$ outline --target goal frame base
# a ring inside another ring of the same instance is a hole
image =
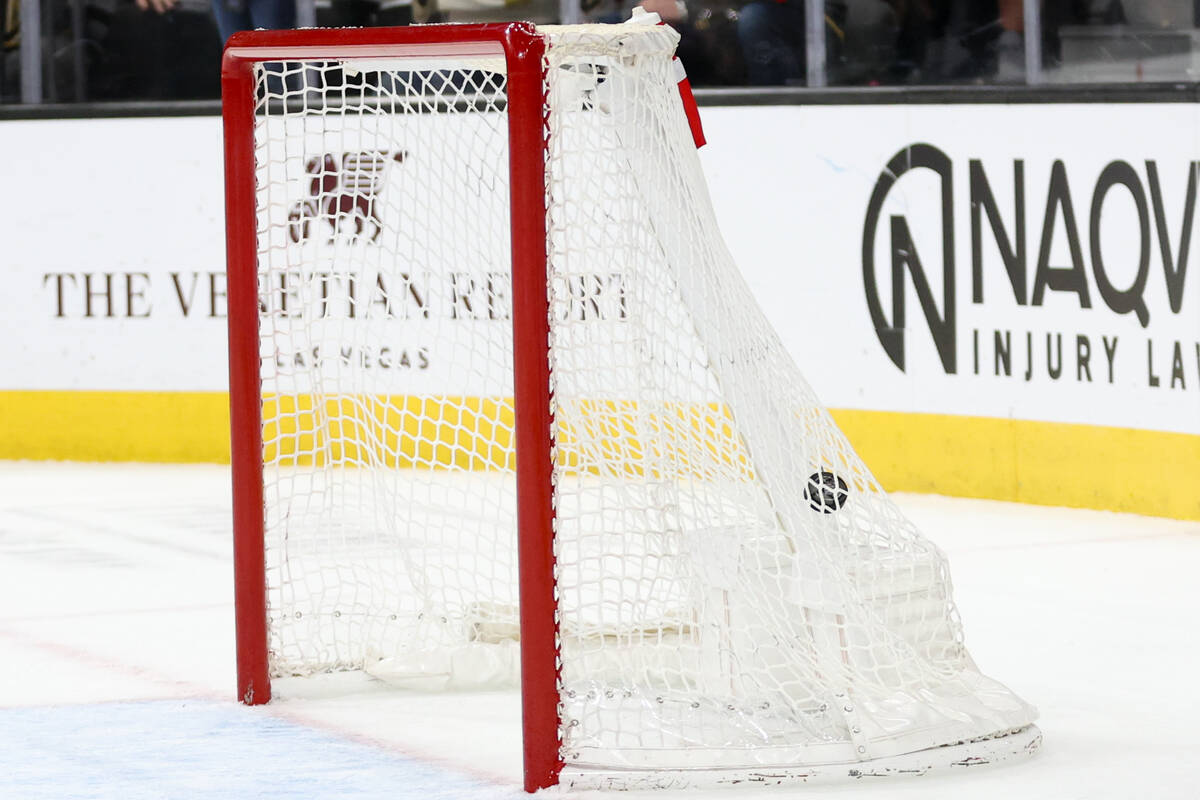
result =
[[[1000,765],[1030,758],[1041,749],[1043,735],[1037,726],[1032,724],[1001,735],[894,756],[859,762],[788,767],[756,767],[714,770],[704,769],[618,770],[565,766],[559,776],[559,785],[565,790],[597,789],[618,790],[663,789],[710,789],[725,786],[764,786],[814,784],[821,785],[840,784],[867,779],[895,777],[916,777],[984,766]]]

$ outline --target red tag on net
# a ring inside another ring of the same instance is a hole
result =
[[[677,80],[677,84],[684,110],[686,115],[696,148],[698,149],[704,146],[706,142],[698,108],[690,83],[680,59],[676,56],[673,61]]]
[[[683,107],[696,148],[701,148],[706,142],[702,127],[698,106],[681,60],[676,54],[673,59],[673,66],[679,92]],[[632,17],[625,24],[653,24],[662,25],[666,24],[657,13],[646,11],[642,6],[637,6],[632,11]]]

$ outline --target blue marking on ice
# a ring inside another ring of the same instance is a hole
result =
[[[123,800],[170,798],[240,800],[254,798],[352,798],[400,800],[407,798],[463,799],[513,797],[518,790],[489,784],[446,769],[280,719],[262,711],[219,702],[178,700],[67,706],[0,709],[0,798],[29,798],[119,798]]]
[[[838,174],[846,172],[848,168],[841,165],[832,160],[830,157],[824,155],[818,154],[818,158],[831,168],[833,172]]]

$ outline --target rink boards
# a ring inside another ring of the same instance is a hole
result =
[[[751,287],[811,383],[885,487],[1200,519],[1192,488],[1200,478],[1200,312],[1191,239],[1197,187],[1197,111],[1183,104],[1091,105],[704,108],[709,144],[701,153],[724,235]],[[2,122],[0,138],[18,158],[0,212],[8,221],[6,291],[0,299],[0,319],[10,345],[0,384],[0,457],[80,460],[221,461],[228,459],[220,122],[214,118]],[[428,354],[400,342],[368,355],[383,369],[429,372]],[[401,181],[406,163],[388,166]]]

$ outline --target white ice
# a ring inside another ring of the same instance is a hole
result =
[[[281,700],[253,709],[234,702],[234,660],[228,468],[209,466],[90,465],[0,462],[0,798],[484,798],[520,796],[519,700],[513,693],[416,694],[383,687],[357,675],[277,686]],[[1200,523],[903,494],[896,499],[924,532],[948,553],[970,649],[981,668],[1039,706],[1045,745],[1037,758],[1010,766],[960,769],[935,775],[776,789],[720,789],[701,795],[732,800],[769,795],[900,800],[1181,799],[1200,795]],[[664,793],[634,792],[623,797],[664,797]]]

